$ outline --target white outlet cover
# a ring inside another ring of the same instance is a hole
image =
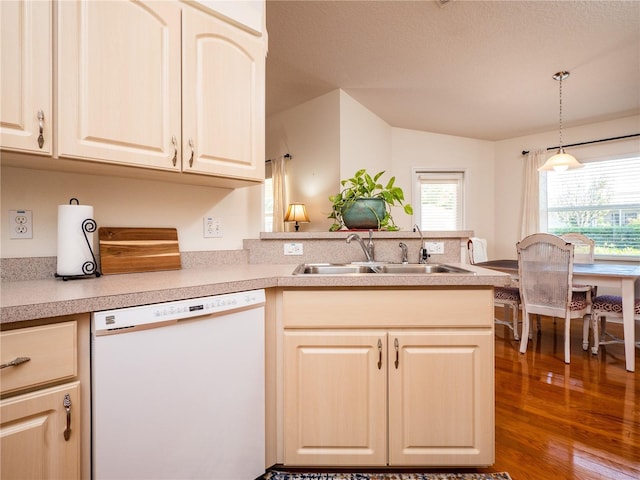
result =
[[[430,254],[444,254],[444,242],[425,242],[425,247],[429,253]]]
[[[33,232],[32,211],[28,210],[9,210],[9,231],[10,239],[33,239]]]
[[[301,243],[288,243],[284,244],[284,255],[303,255],[303,244]]]

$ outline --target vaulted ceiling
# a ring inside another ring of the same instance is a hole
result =
[[[384,0],[380,1],[312,0],[267,0],[266,6],[269,41],[266,90],[267,116],[287,109],[335,89],[340,88],[392,126],[487,140],[498,140],[558,129],[559,113],[559,84],[551,75],[566,69],[571,74],[563,83],[563,120],[566,128],[640,113],[640,1],[556,1]]]

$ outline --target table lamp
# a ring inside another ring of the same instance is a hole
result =
[[[309,223],[309,218],[306,211],[305,205],[301,203],[291,203],[288,207],[284,220],[286,222],[295,222],[295,231],[299,231],[299,222],[305,223]]]

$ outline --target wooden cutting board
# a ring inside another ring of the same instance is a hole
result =
[[[142,228],[120,227],[100,227],[98,231],[99,237],[100,259],[102,274],[112,274],[169,270],[176,270],[181,268],[177,230],[173,228]]]

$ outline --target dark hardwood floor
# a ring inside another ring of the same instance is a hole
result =
[[[582,350],[582,334],[581,321],[574,320],[572,324],[571,364],[564,364],[563,319],[554,324],[553,319],[542,317],[542,332],[535,332],[526,354],[520,354],[510,330],[502,326],[496,325],[495,347],[496,461],[492,468],[475,470],[479,472],[508,472],[513,480],[570,479],[580,480],[621,479],[640,479],[640,467],[640,350],[636,349],[636,373],[625,371],[624,346],[619,344],[600,347],[598,357]],[[622,337],[622,326],[610,324],[608,328]]]

